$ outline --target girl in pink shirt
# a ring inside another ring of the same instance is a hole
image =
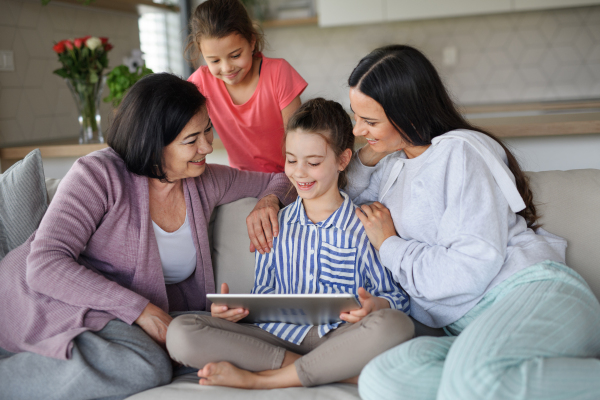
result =
[[[300,95],[307,86],[306,81],[284,60],[264,57],[261,53],[264,46],[264,37],[254,26],[244,6],[237,0],[208,0],[197,7],[191,20],[192,35],[188,47],[201,53],[207,65],[201,67],[187,79],[196,84],[201,92],[207,97],[208,112],[215,128],[227,151],[230,165],[241,170],[268,172],[283,172],[285,161],[282,150],[284,127],[288,119],[301,104]]]

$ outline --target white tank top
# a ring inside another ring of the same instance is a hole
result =
[[[191,276],[196,267],[196,250],[193,242],[191,228],[188,219],[187,212],[186,217],[182,226],[176,232],[166,232],[162,229],[153,221],[152,222],[161,260],[164,278],[166,284],[172,284],[181,282]]]

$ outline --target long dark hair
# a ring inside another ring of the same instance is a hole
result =
[[[352,132],[353,128],[351,118],[341,105],[337,102],[320,98],[314,98],[304,103],[290,118],[287,125],[285,134],[299,129],[307,133],[316,134],[322,137],[333,151],[338,160],[342,153],[347,149],[353,150],[355,138]],[[340,172],[338,178],[338,188],[344,188],[347,184],[347,168]]]
[[[478,131],[487,135],[499,143],[506,153],[509,168],[515,177],[517,188],[527,207],[518,213],[527,221],[527,226],[535,230],[538,217],[528,180],[511,151],[494,135],[468,123],[457,110],[435,68],[427,58],[415,48],[404,45],[391,45],[376,49],[361,60],[349,77],[348,84],[378,102],[382,107],[387,117],[404,141],[415,146],[430,145],[432,139],[449,131],[457,129],[465,129]]]
[[[126,166],[129,171],[139,175],[164,181],[168,181],[163,165],[163,151],[166,146],[173,142],[189,121],[193,117],[205,107],[206,99],[194,84],[169,73],[158,73],[146,76],[132,86],[127,93],[119,107],[108,131],[107,144],[117,152],[125,162]]]
[[[237,33],[246,39],[250,43],[255,39],[255,45],[253,53],[258,53],[262,51],[265,44],[264,35],[258,25],[253,23],[244,5],[238,0],[208,0],[197,6],[190,20],[190,33],[185,51],[189,53],[191,61],[196,61],[200,54],[200,44],[202,38],[214,38],[218,39],[223,38],[233,33]]]

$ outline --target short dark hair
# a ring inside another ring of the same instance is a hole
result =
[[[346,149],[353,150],[355,138],[353,134],[353,127],[351,119],[340,103],[322,98],[314,98],[304,103],[290,118],[287,124],[286,131],[286,138],[288,133],[299,129],[307,133],[317,134],[322,137],[335,153],[337,160]],[[338,179],[338,188],[344,188],[347,184],[347,169],[340,172]]]
[[[195,84],[168,73],[157,73],[146,76],[131,87],[118,108],[107,135],[107,144],[118,153],[125,162],[127,169],[131,172],[139,175],[164,181],[168,181],[164,168],[163,151],[166,146],[173,142],[189,121],[193,117],[205,107],[206,99],[199,91]]]
[[[235,33],[240,35],[250,43],[255,39],[255,46],[252,53],[259,53],[263,50],[265,43],[264,35],[259,25],[254,23],[244,5],[238,0],[208,0],[197,6],[190,20],[188,43],[185,50],[186,54],[189,50],[191,60],[195,62],[199,56],[200,52],[200,45],[202,38],[213,38],[220,39]]]
[[[517,160],[508,148],[492,134],[467,122],[458,111],[435,68],[425,55],[415,48],[405,45],[391,45],[376,49],[362,59],[352,72],[348,80],[349,86],[358,90],[381,105],[388,119],[405,142],[415,146],[430,145],[432,139],[452,130],[463,129],[478,131],[489,136],[501,145],[505,152],[508,160],[508,167],[515,177],[518,190],[526,204],[526,208],[518,213],[527,221],[528,227],[534,229],[539,226],[535,223],[539,219],[533,200],[533,195],[529,185],[528,179],[521,169]]]

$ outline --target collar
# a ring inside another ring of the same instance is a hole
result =
[[[306,226],[315,225],[325,229],[332,227],[335,227],[345,231],[355,212],[354,205],[347,194],[341,190],[340,193],[344,200],[341,206],[335,211],[325,220],[315,224],[307,217],[305,209],[303,205],[302,198],[298,196],[295,202],[290,205],[289,217],[286,222],[289,224],[298,224]]]

